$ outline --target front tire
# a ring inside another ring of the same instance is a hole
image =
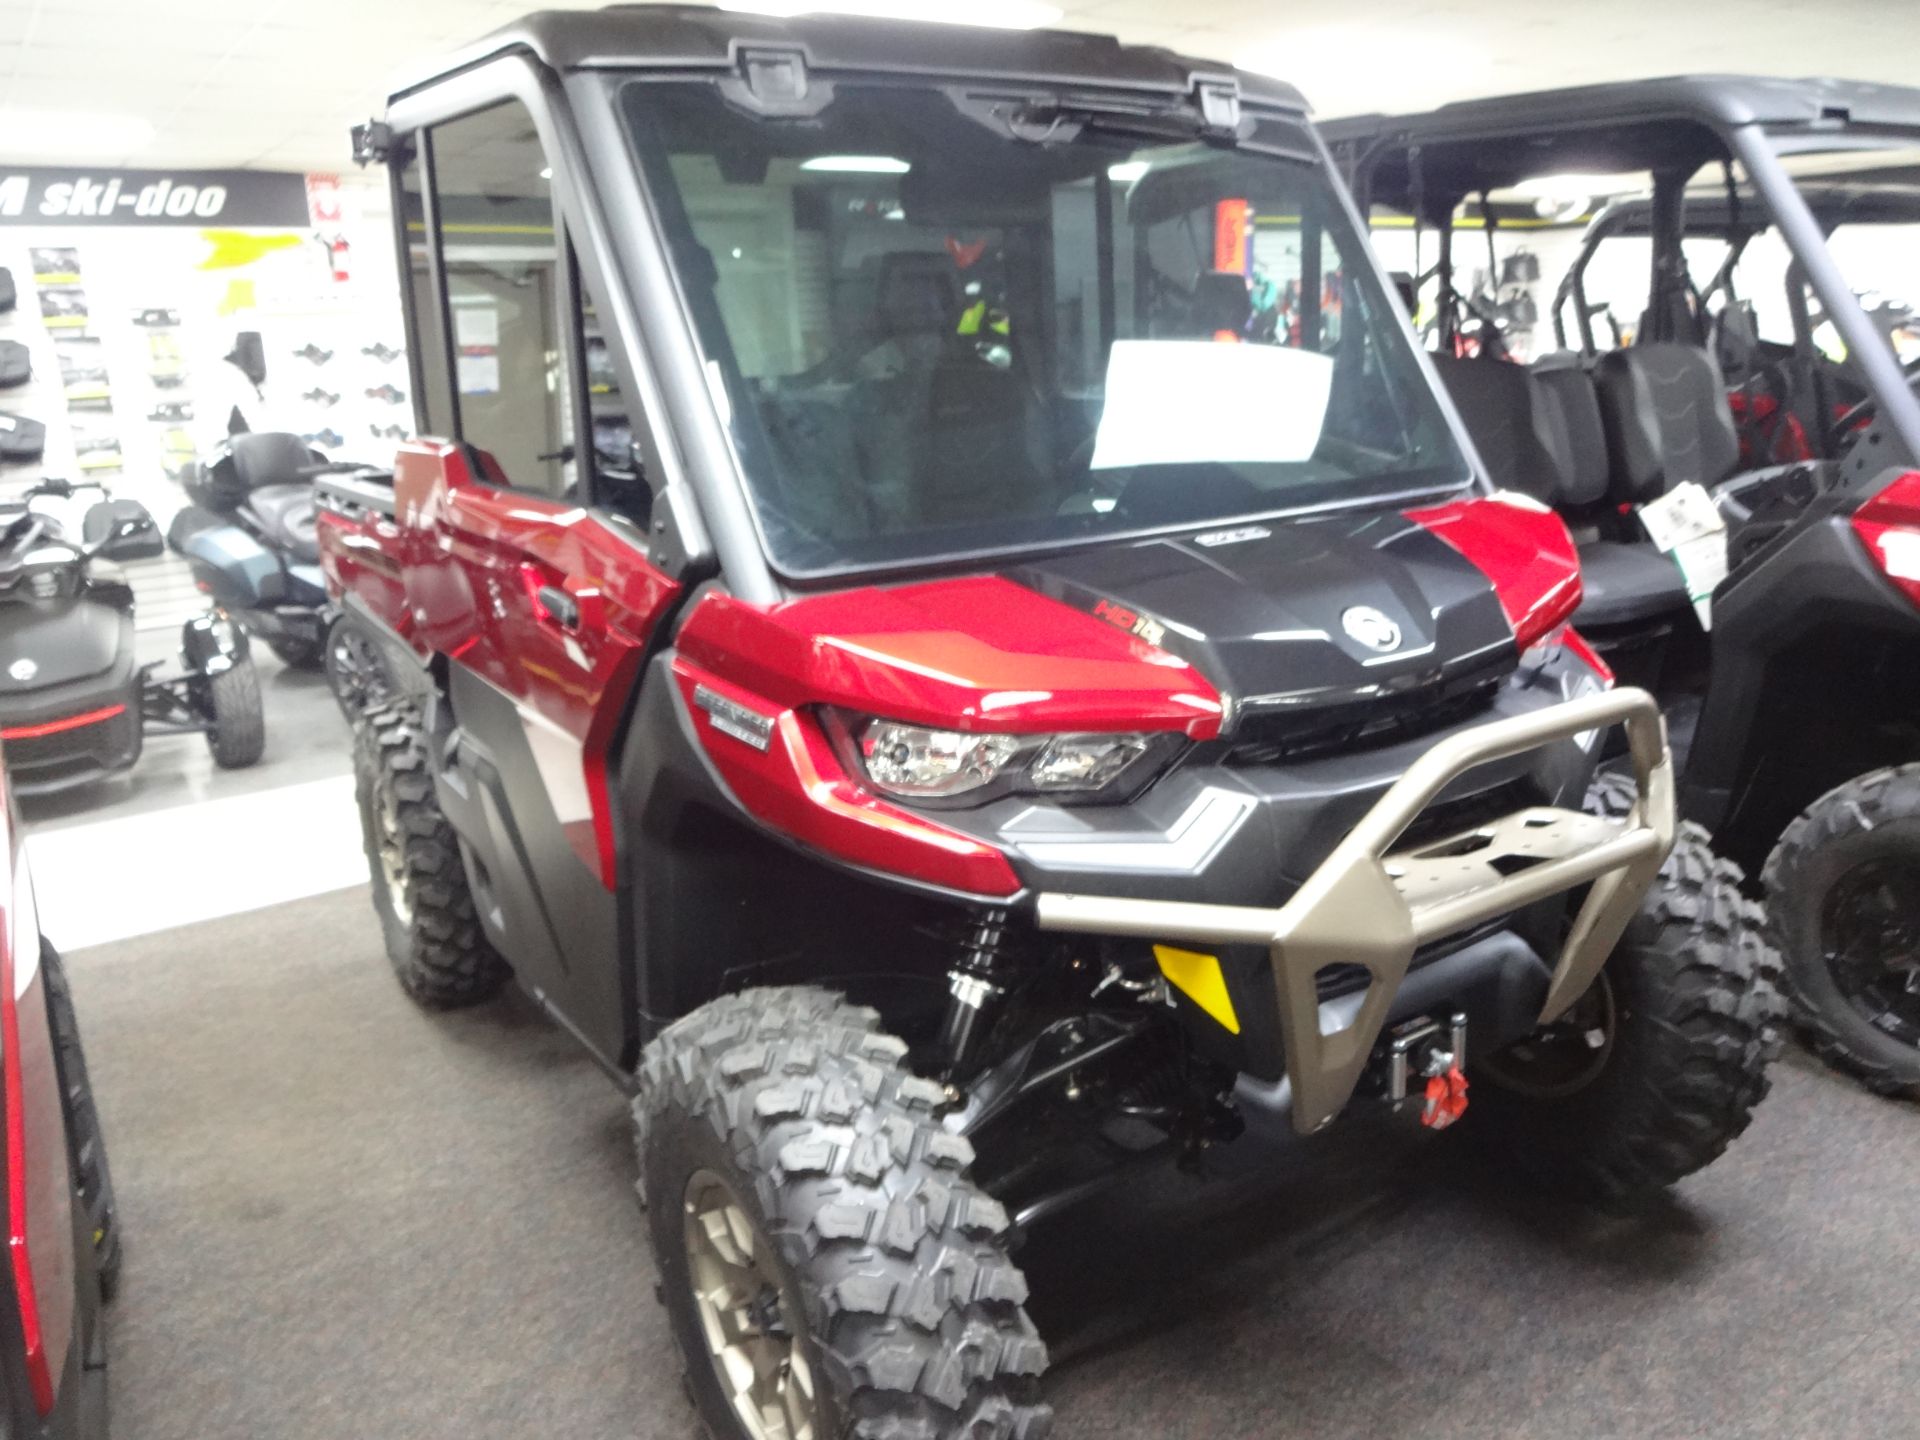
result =
[[[496,994],[509,974],[508,967],[482,933],[454,831],[438,807],[418,706],[410,701],[396,701],[367,711],[355,734],[356,791],[373,894],[390,963],[404,991],[425,1008],[450,1009],[481,1002]]]
[[[905,1044],[879,1030],[876,1014],[814,988],[752,990],[716,1000],[666,1029],[644,1052],[634,1113],[641,1177],[664,1300],[688,1366],[689,1393],[709,1433],[724,1440],[842,1440],[1042,1440],[1052,1414],[1037,1396],[1047,1354],[1023,1308],[1027,1282],[1006,1253],[1007,1214],[968,1178],[972,1147],[933,1118],[943,1090],[904,1069]]]
[[[1839,786],[1815,802],[1788,827],[1763,869],[1773,937],[1782,954],[1797,1020],[1820,1057],[1883,1095],[1920,1094],[1920,887],[1920,766],[1911,765],[1875,771]]]
[[[1766,942],[1760,908],[1742,896],[1739,868],[1714,854],[1701,827],[1683,823],[1672,851],[1593,987],[1559,1020],[1478,1063],[1469,1121],[1502,1155],[1554,1188],[1611,1206],[1630,1205],[1706,1166],[1743,1132],[1770,1085],[1768,1069],[1779,1053],[1785,1016],[1777,956]],[[1632,779],[1609,775],[1598,780],[1586,806],[1593,813],[1620,816],[1633,801]]]
[[[257,762],[263,754],[265,740],[263,704],[252,658],[243,655],[233,660],[229,666],[206,680],[211,712],[207,741],[216,765],[226,769],[245,768]]]

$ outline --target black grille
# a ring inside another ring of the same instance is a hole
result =
[[[1488,708],[1506,677],[1504,664],[1495,674],[1480,670],[1451,681],[1441,681],[1405,692],[1298,710],[1248,714],[1237,727],[1226,762],[1238,765],[1273,765],[1321,755],[1366,749],[1400,742],[1462,724]]]

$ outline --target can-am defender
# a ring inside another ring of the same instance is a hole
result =
[[[224,767],[250,766],[262,753],[264,734],[260,695],[243,635],[216,609],[184,623],[177,666],[137,661],[133,590],[114,561],[149,558],[162,552],[162,538],[150,514],[136,501],[109,498],[99,483],[44,479],[0,507],[0,737],[13,792],[25,796],[87,784],[133,766],[148,734],[204,733],[216,763]],[[101,495],[80,517],[78,541],[55,509],[87,491]]]
[[[1551,313],[1563,350],[1524,367],[1486,356],[1509,348],[1492,338],[1476,358],[1434,357],[1496,479],[1557,506],[1579,534],[1587,594],[1576,623],[1623,677],[1655,688],[1668,712],[1682,766],[1681,814],[1713,830],[1717,845],[1760,878],[1802,1020],[1820,1052],[1886,1093],[1920,1092],[1920,552],[1920,329],[1899,296],[1920,294],[1920,88],[1720,77],[1641,82],[1466,102],[1425,115],[1335,122],[1328,130],[1354,169],[1357,192],[1440,230],[1433,284],[1446,345],[1459,213],[1496,227],[1571,171],[1579,184],[1621,194],[1601,209],[1556,291]],[[1654,548],[1638,517],[1690,483],[1711,492],[1724,526],[1728,577],[1713,588],[1704,633],[1678,568]],[[1647,301],[1625,305],[1632,345],[1609,346],[1607,285]]]
[[[421,429],[391,477],[322,480],[322,565],[401,696],[362,712],[355,755],[375,904],[401,985],[430,1007],[479,1000],[511,975],[632,1089],[641,1174],[664,1297],[702,1419],[720,1436],[1038,1436],[1047,1419],[1014,1238],[1132,1168],[1315,1132],[1357,1102],[1399,1102],[1437,1128],[1466,1115],[1510,1165],[1617,1202],[1666,1186],[1721,1153],[1763,1094],[1780,1010],[1754,912],[1697,831],[1675,830],[1666,747],[1652,699],[1610,679],[1566,621],[1580,594],[1572,542],[1544,506],[1492,496],[1473,468],[1293,89],[1098,37],[641,8],[534,16],[400,88],[359,149],[392,173]],[[1624,725],[1633,761],[1622,822],[1584,811],[1602,730]],[[588,439],[624,406],[635,444],[611,466]],[[596,336],[618,383],[585,383]]]

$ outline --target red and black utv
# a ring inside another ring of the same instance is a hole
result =
[[[719,1436],[1039,1436],[1045,1359],[1010,1248],[1046,1217],[1136,1169],[1313,1133],[1354,1105],[1400,1105],[1432,1127],[1478,1126],[1513,1167],[1616,1203],[1672,1183],[1722,1152],[1765,1091],[1781,1008],[1755,911],[1697,830],[1675,827],[1668,752],[1652,698],[1612,679],[1568,622],[1582,592],[1572,541],[1546,506],[1490,494],[1293,89],[1227,68],[1092,37],[644,7],[533,16],[399,87],[358,148],[391,173],[421,430],[391,474],[322,480],[321,558],[344,609],[333,652],[356,655],[357,772],[375,904],[401,985],[429,1007],[477,1001],[512,976],[629,1088],[661,1287],[703,1421]],[[1603,733],[1624,726],[1631,773],[1592,790]]]
[[[1515,349],[1491,335],[1474,358],[1432,357],[1496,482],[1555,506],[1575,528],[1588,590],[1575,622],[1622,676],[1657,692],[1672,724],[1683,815],[1711,829],[1717,845],[1760,880],[1802,1018],[1821,1052],[1887,1093],[1920,1093],[1920,572],[1920,324],[1898,296],[1920,292],[1920,88],[1720,77],[1641,82],[1462,103],[1426,115],[1336,122],[1326,129],[1353,169],[1357,194],[1439,230],[1437,269],[1419,283],[1437,306],[1442,350],[1456,321],[1456,215],[1496,227],[1556,182],[1609,192],[1553,295],[1557,349],[1524,366],[1494,356]],[[1724,533],[1683,542],[1716,551],[1703,585],[1656,548],[1643,519],[1693,488]],[[1596,326],[1599,311],[1629,316],[1625,326]]]

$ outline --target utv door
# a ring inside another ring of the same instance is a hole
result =
[[[552,203],[541,133],[523,99],[509,97],[424,129],[401,167],[401,213],[417,220],[408,285],[421,421],[451,441],[409,447],[395,481],[401,512],[425,526],[406,584],[422,639],[445,657],[454,742],[443,766],[442,802],[461,836],[483,923],[521,981],[610,1064],[628,1062],[636,1016],[622,958],[629,949],[605,764],[628,710],[648,642],[679,587],[646,562],[638,527],[593,503],[597,468],[590,441],[593,403],[582,360],[586,315],[562,220]]]

